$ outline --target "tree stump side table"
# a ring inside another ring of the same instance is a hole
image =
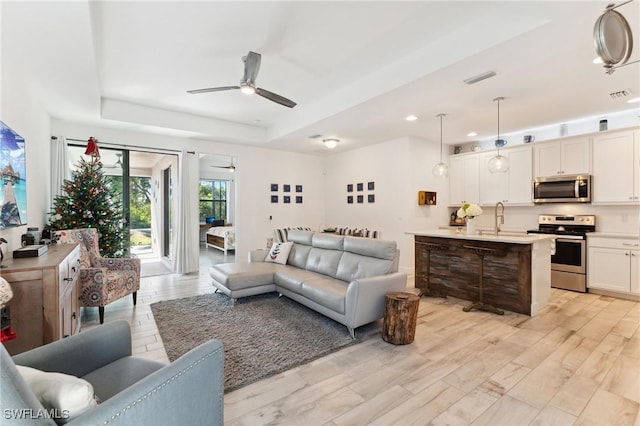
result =
[[[398,345],[402,345],[412,343],[415,337],[415,333],[420,296],[412,293],[402,292],[392,292],[385,295],[385,307],[382,336],[384,341]]]

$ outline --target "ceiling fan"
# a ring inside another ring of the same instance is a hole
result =
[[[222,166],[212,165],[209,167],[225,169],[232,172],[235,171],[236,168],[233,161],[233,157],[231,160],[231,164],[227,166]]]
[[[123,165],[122,160],[122,155],[123,154],[119,153],[114,154],[117,156],[117,160],[113,165],[109,165],[103,164],[103,168],[113,169],[122,168]]]
[[[244,68],[244,76],[239,86],[229,86],[190,90],[186,93],[195,94],[239,89],[246,94],[251,94],[255,93],[267,99],[287,107],[292,108],[296,106],[296,103],[284,97],[264,89],[255,86],[255,81],[260,68],[261,58],[260,54],[250,51],[247,56],[242,58],[245,65]]]

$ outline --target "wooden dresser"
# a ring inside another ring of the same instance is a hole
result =
[[[80,263],[80,246],[76,244],[49,245],[48,252],[38,257],[13,259],[5,259],[4,263],[7,267],[0,270],[0,275],[10,283],[14,296],[9,302],[12,329],[17,333],[17,339],[3,342],[9,353],[13,355],[80,332],[80,303],[78,297],[78,275]]]

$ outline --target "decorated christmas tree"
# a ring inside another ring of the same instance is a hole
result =
[[[118,201],[119,197],[114,189],[110,178],[104,175],[99,157],[95,156],[89,161],[81,158],[76,168],[72,173],[72,179],[65,181],[63,186],[64,194],[57,196],[54,200],[49,227],[54,230],[85,228],[96,228],[99,234],[99,244],[102,257],[115,258],[125,255],[122,204]]]

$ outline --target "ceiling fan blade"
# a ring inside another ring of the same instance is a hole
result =
[[[254,85],[260,68],[261,60],[261,55],[257,53],[250,51],[246,57],[245,61],[245,65],[244,76],[243,81],[250,85]]]
[[[224,91],[229,90],[238,89],[241,87],[237,86],[227,86],[223,87],[210,88],[191,90],[187,91],[187,93],[194,94],[204,93],[213,92]]]
[[[255,91],[256,94],[284,106],[291,108],[295,107],[298,104],[284,97],[269,91],[260,88],[256,88]]]

